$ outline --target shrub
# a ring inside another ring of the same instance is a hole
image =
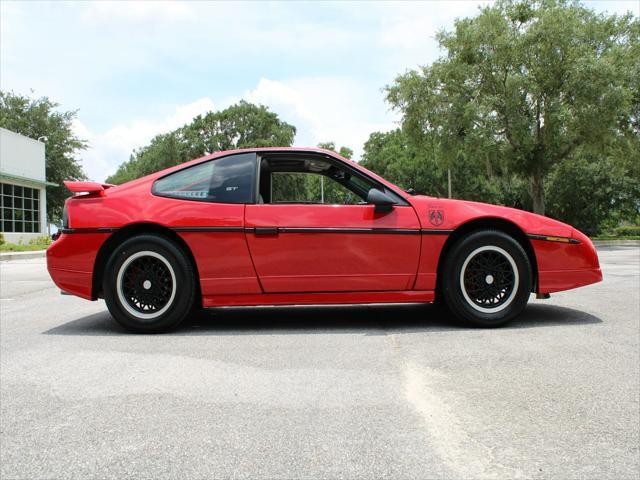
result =
[[[29,245],[50,245],[52,242],[51,237],[47,235],[43,235],[34,238],[29,241]]]
[[[0,234],[0,245],[3,245],[5,242],[4,236],[1,232]]]
[[[615,236],[623,237],[628,236],[640,236],[640,226],[622,226],[615,228],[614,231]]]
[[[623,166],[611,159],[583,155],[563,162],[555,166],[547,179],[547,215],[567,223],[588,235],[595,235],[601,232],[605,232],[635,217],[640,199],[640,182],[629,175]]]

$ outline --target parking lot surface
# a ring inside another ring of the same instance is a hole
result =
[[[175,333],[153,336],[127,334],[112,321],[103,301],[91,302],[59,294],[47,275],[44,259],[10,261],[0,263],[0,478],[169,478],[639,478],[640,372],[640,251],[636,246],[600,249],[604,283],[553,295],[549,301],[532,299],[523,316],[505,329],[481,330],[459,327],[443,312],[429,305],[356,307],[229,309],[200,314]]]

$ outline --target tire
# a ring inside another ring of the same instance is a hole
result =
[[[159,333],[175,329],[190,313],[194,304],[196,282],[192,267],[184,252],[171,241],[159,235],[144,234],[133,237],[125,241],[115,249],[107,263],[103,280],[103,289],[105,301],[112,316],[121,325],[132,332],[143,333]]]
[[[454,315],[466,324],[477,327],[499,327],[512,320],[522,312],[528,301],[532,285],[532,270],[527,254],[517,241],[503,232],[490,230],[480,230],[472,233],[459,240],[448,253],[444,263],[442,292],[447,305]]]

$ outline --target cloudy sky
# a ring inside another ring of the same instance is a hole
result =
[[[79,109],[76,130],[91,146],[81,157],[89,178],[101,182],[129,157],[132,149],[145,145],[153,136],[188,123],[196,114],[224,108],[243,98],[264,105],[298,128],[295,145],[311,147],[324,140],[353,148],[358,158],[371,131],[394,129],[398,116],[385,104],[381,89],[405,70],[430,63],[440,54],[433,35],[441,28],[451,28],[455,18],[474,14],[485,1],[437,1],[398,3],[192,2],[18,2],[0,1],[0,89],[33,96],[48,96],[68,110]],[[639,13],[639,1],[604,1],[584,2],[598,11]]]

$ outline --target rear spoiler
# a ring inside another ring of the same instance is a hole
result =
[[[94,182],[84,181],[63,181],[64,185],[71,191],[75,193],[93,193],[102,192],[107,189],[116,186],[112,184]]]

